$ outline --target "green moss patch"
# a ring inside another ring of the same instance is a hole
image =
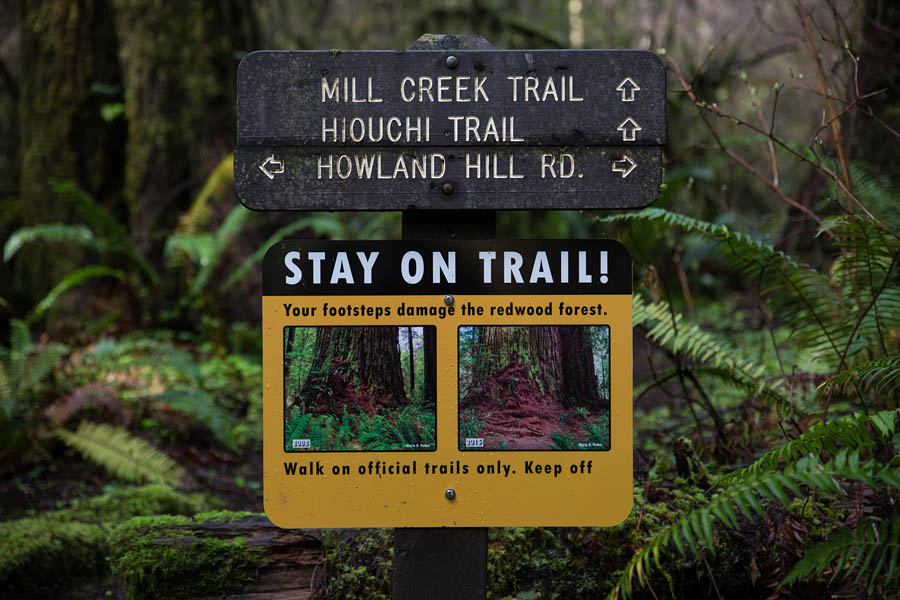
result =
[[[0,597],[21,599],[40,598],[49,598],[77,587],[78,582],[97,577],[105,570],[106,533],[97,525],[32,518],[0,523]]]
[[[139,516],[168,514],[173,515],[192,515],[210,508],[208,500],[201,494],[183,494],[164,484],[155,484],[117,490],[73,504],[71,508],[58,511],[45,516],[64,521],[77,521],[93,523],[105,523],[113,526],[132,517]]]
[[[198,598],[219,595],[240,590],[245,584],[254,580],[256,568],[264,559],[265,550],[247,546],[241,537],[226,539],[196,536],[192,525],[200,521],[184,516],[158,516],[154,517],[136,517],[117,527],[110,536],[110,565],[113,572],[123,582],[129,600]],[[246,516],[242,513],[223,512],[201,515],[223,521]]]

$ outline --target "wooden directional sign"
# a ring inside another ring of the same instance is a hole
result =
[[[238,141],[234,161],[237,195],[248,208],[268,210],[515,209],[638,208],[654,202],[662,181],[661,157],[665,136],[665,67],[652,52],[628,50],[496,51],[487,50],[417,51],[261,51],[244,57],[238,71]]]
[[[631,258],[624,246],[612,240],[446,241],[347,242],[305,240],[278,243],[264,257],[263,334],[264,506],[269,519],[281,527],[370,527],[599,526],[620,523],[629,513],[632,503]]]

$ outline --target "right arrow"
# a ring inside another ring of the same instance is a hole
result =
[[[637,165],[631,158],[624,154],[621,159],[614,161],[612,167],[612,172],[621,173],[624,180],[636,167]]]
[[[617,128],[617,130],[622,131],[623,141],[635,141],[635,132],[642,130],[641,126],[635,121],[631,117],[627,117]]]
[[[622,96],[621,101],[628,102],[634,101],[634,92],[641,90],[640,86],[633,80],[629,77],[626,77],[615,89],[621,92]]]

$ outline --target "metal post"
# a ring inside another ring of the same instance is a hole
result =
[[[485,598],[487,574],[487,528],[396,528],[394,536],[393,578],[392,600],[417,600],[424,598],[431,600],[475,600]],[[423,211],[410,210],[402,212],[402,236],[404,240],[441,239],[494,239],[496,235],[496,211],[455,210]],[[412,50],[435,49],[494,49],[491,45],[480,36],[430,35],[421,38],[408,49]]]

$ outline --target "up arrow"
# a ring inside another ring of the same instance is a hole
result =
[[[621,173],[621,177],[624,179],[635,169],[637,165],[631,158],[624,154],[621,159],[613,162],[612,167],[612,172]]]
[[[268,156],[265,160],[259,167],[262,172],[271,180],[273,180],[275,175],[284,172],[284,165],[283,161],[276,160],[273,154]],[[271,170],[267,169],[267,166],[275,167]]]
[[[621,92],[622,96],[621,100],[624,102],[629,102],[634,101],[634,92],[641,90],[640,86],[633,80],[629,77],[626,77],[615,89]]]
[[[617,128],[617,130],[622,132],[622,136],[623,141],[635,141],[635,132],[642,130],[641,126],[635,121],[631,117],[627,117]]]

